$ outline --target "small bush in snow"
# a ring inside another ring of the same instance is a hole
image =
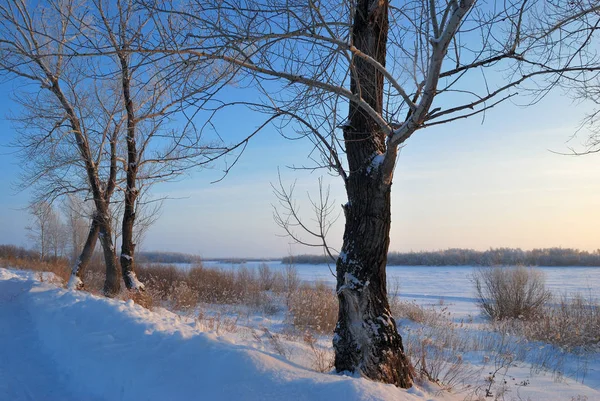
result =
[[[519,319],[528,320],[533,318],[541,312],[546,302],[551,298],[551,293],[545,289],[545,279],[542,272],[533,268],[517,267],[492,267],[490,268],[480,268],[473,273],[472,280],[474,284],[478,304],[482,312],[492,320],[513,319]]]
[[[320,333],[332,333],[337,322],[338,310],[338,301],[334,290],[322,282],[318,282],[313,285],[305,284],[300,285],[298,289],[290,294],[288,306],[292,324],[297,329],[301,331],[311,330]]]
[[[277,277],[267,264],[263,263],[259,265],[257,270],[259,282],[263,291],[268,291],[273,290]]]

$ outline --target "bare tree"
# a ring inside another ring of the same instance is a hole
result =
[[[120,265],[126,287],[131,290],[143,290],[143,284],[137,279],[134,269],[136,238],[149,224],[152,219],[139,220],[138,211],[146,206],[140,201],[140,194],[148,189],[153,183],[175,179],[186,170],[209,163],[229,150],[225,148],[203,143],[201,134],[190,121],[179,129],[168,128],[170,121],[179,118],[186,122],[185,109],[196,102],[202,102],[211,97],[211,88],[219,86],[221,81],[229,75],[227,71],[216,72],[203,78],[201,84],[196,83],[192,89],[182,84],[189,75],[180,73],[179,56],[167,56],[135,51],[139,49],[152,47],[154,34],[152,24],[152,14],[133,0],[119,0],[114,3],[96,0],[88,11],[77,18],[71,18],[72,28],[81,34],[82,41],[78,45],[84,52],[70,52],[75,57],[83,56],[103,59],[110,71],[101,71],[105,78],[119,83],[120,110],[125,126],[123,141],[124,155],[120,159],[125,177],[124,185],[118,187],[122,194],[121,245]],[[96,16],[97,24],[89,23],[89,14]],[[84,35],[87,30],[93,31],[95,35]]]
[[[75,152],[65,153],[73,162],[67,165],[71,167],[78,166],[84,177],[96,210],[94,221],[98,228],[106,265],[105,295],[113,296],[118,293],[120,285],[109,217],[109,200],[117,183],[116,140],[121,125],[109,111],[109,122],[99,130],[89,129],[83,117],[88,115],[87,100],[96,98],[90,87],[95,91],[94,85],[83,78],[82,73],[90,66],[64,55],[65,49],[75,41],[78,33],[69,28],[69,21],[79,12],[84,12],[75,1],[51,2],[32,9],[24,1],[5,1],[0,4],[0,68],[5,74],[39,85],[39,91],[32,97],[46,101],[32,103],[33,107],[39,107],[49,112],[37,114],[43,118],[53,120],[52,124],[44,125],[44,129],[32,131],[40,138],[23,142],[23,149],[33,155],[44,154],[39,150],[45,148],[52,152],[70,145]],[[33,173],[34,181],[48,175],[52,177],[57,170],[49,166]],[[109,151],[106,159],[106,147]],[[104,181],[102,171],[106,173]],[[59,183],[58,188],[63,189]]]
[[[117,230],[110,228],[112,193],[117,190],[123,203],[120,233],[122,246],[120,259],[123,278],[128,289],[144,289],[133,272],[135,241],[151,219],[136,228],[136,211],[144,207],[144,203],[139,204],[139,195],[154,183],[175,178],[190,168],[209,163],[231,150],[226,147],[204,146],[194,124],[189,122],[181,129],[170,129],[167,125],[180,114],[184,121],[189,118],[182,114],[186,106],[209,99],[212,93],[207,90],[230,73],[214,71],[203,78],[205,84],[189,89],[181,83],[190,76],[178,74],[182,69],[168,57],[132,51],[147,45],[153,35],[148,23],[152,18],[133,1],[125,0],[114,3],[97,1],[90,5],[69,0],[51,0],[34,8],[21,1],[8,1],[2,10],[5,18],[1,51],[6,56],[1,65],[3,72],[22,79],[41,82],[41,90],[29,96],[22,95],[21,103],[28,112],[18,118],[22,125],[18,145],[31,163],[22,181],[42,189],[37,197],[52,200],[67,194],[87,192],[95,203],[95,210],[86,244],[73,269],[72,279],[73,287],[82,287],[81,272],[91,255],[98,233],[103,244],[107,268],[106,295],[113,295],[118,291],[119,281],[113,274],[116,263],[114,259]]]
[[[251,87],[263,96],[250,107],[282,118],[281,131],[286,136],[305,137],[313,142],[317,155],[315,169],[324,168],[339,175],[344,182],[348,199],[343,208],[346,220],[342,248],[337,263],[337,290],[340,306],[334,341],[336,371],[358,372],[369,378],[405,387],[412,386],[412,373],[386,297],[386,265],[391,217],[391,187],[399,149],[418,130],[485,113],[496,105],[513,97],[526,82],[537,82],[536,93],[542,95],[563,77],[577,77],[594,66],[575,61],[586,35],[573,34],[567,40],[556,38],[548,21],[541,25],[539,17],[544,11],[546,2],[533,0],[486,4],[471,0],[429,1],[419,0],[393,5],[387,1],[359,0],[341,3],[322,1],[193,1],[149,4],[150,8],[187,21],[177,33],[162,35],[171,39],[162,50],[166,54],[180,54],[189,64],[218,60],[238,71],[239,81]],[[589,7],[568,12],[572,22],[582,21],[597,6],[591,2]],[[172,27],[165,23],[163,30],[168,32]]]
[[[50,232],[51,220],[56,218],[54,211],[50,205],[44,202],[38,202],[30,205],[29,209],[33,219],[32,224],[26,227],[28,232],[28,236],[35,244],[40,253],[40,259],[45,260],[48,255],[48,252],[50,248]]]
[[[71,261],[74,266],[81,253],[84,248],[86,240],[88,236],[89,222],[91,220],[93,213],[93,205],[86,204],[85,200],[74,194],[67,194],[62,203],[62,211],[66,218],[70,241]]]
[[[50,250],[54,259],[61,258],[65,256],[68,240],[68,236],[67,227],[62,220],[60,214],[53,207],[50,217],[48,229],[49,237],[48,235]]]
[[[29,207],[29,210],[33,220],[31,225],[27,226],[28,236],[34,242],[36,247],[40,252],[40,256],[41,260],[45,260],[51,257],[55,259],[65,256],[68,239],[67,227],[61,219],[60,213],[49,203],[42,201],[32,203]]]

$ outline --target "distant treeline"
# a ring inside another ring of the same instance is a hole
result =
[[[388,265],[425,266],[461,266],[465,265],[478,266],[511,265],[536,266],[600,266],[600,249],[593,252],[581,251],[576,249],[550,248],[527,250],[508,248],[498,248],[484,251],[479,251],[468,249],[452,249],[437,251],[411,252],[404,253],[398,252],[392,252],[388,254]],[[297,255],[283,258],[282,263],[311,264],[331,263],[331,259],[327,256],[321,255]]]
[[[139,252],[137,256],[137,263],[199,263],[204,259],[199,256],[191,254],[172,252],[165,252],[154,251],[150,252]],[[205,260],[218,261],[222,263],[235,264],[243,264],[247,262],[262,261],[270,261],[279,260],[279,258],[210,258]]]

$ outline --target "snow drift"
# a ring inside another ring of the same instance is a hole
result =
[[[9,324],[28,324],[32,327],[22,329],[36,338],[36,348],[31,344],[32,338],[14,339],[15,344],[4,344],[14,349],[13,356],[20,358],[30,352],[42,353],[38,359],[47,361],[57,373],[54,383],[37,383],[35,377],[21,378],[22,386],[38,386],[36,394],[45,394],[44,399],[117,400],[323,400],[426,400],[429,395],[416,388],[406,391],[360,378],[318,373],[294,364],[268,352],[202,331],[193,324],[166,310],[150,311],[134,303],[96,297],[86,293],[60,289],[51,284],[38,282],[34,274],[0,269],[0,304],[5,334],[10,332]],[[0,381],[13,379],[9,377],[0,377]]]

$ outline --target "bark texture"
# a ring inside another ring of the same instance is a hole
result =
[[[386,136],[377,123],[355,104],[350,102],[348,125],[343,129],[350,173],[345,184],[349,202],[344,206],[346,219],[342,250],[337,262],[337,292],[340,306],[334,340],[336,371],[358,372],[371,379],[407,388],[412,386],[412,369],[403,349],[402,340],[390,312],[387,298],[386,269],[391,219],[391,172],[389,177],[384,176],[382,163],[386,148]],[[352,37],[353,45],[385,66],[388,25],[388,5],[386,1],[370,0],[359,0],[354,19]],[[358,94],[378,112],[382,113],[383,93],[383,75],[364,59],[356,57],[353,61],[353,72],[351,76],[351,91]]]
[[[122,88],[127,116],[127,132],[126,136],[128,160],[126,175],[127,185],[124,200],[124,212],[122,222],[122,243],[120,261],[123,279],[128,290],[144,290],[143,284],[138,280],[134,270],[134,259],[135,253],[134,232],[136,200],[139,192],[136,184],[139,164],[136,140],[136,121],[130,85],[131,81],[130,70],[127,54],[119,53],[122,75]]]

